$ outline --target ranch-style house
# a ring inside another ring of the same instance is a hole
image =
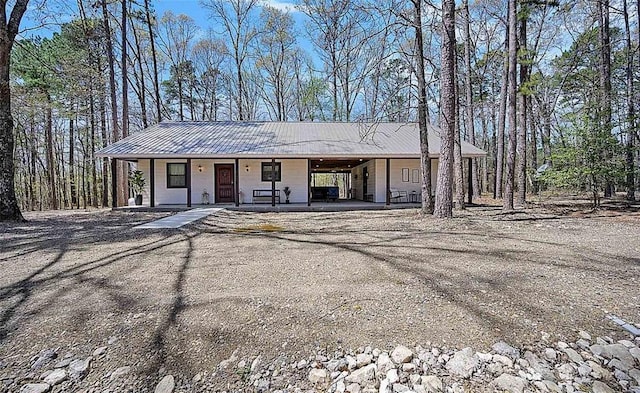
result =
[[[419,131],[417,123],[300,122],[187,122],[165,121],[142,130],[106,147],[98,152],[98,156],[111,158],[113,168],[117,159],[134,162],[147,180],[142,203],[150,207],[164,205],[221,204],[234,205],[264,203],[275,205],[279,203],[305,204],[310,205],[315,202],[354,200],[382,204],[420,202],[421,184]],[[435,188],[440,150],[440,137],[438,128],[429,125],[429,151],[432,173],[432,183]],[[485,157],[484,151],[464,141],[461,146],[462,156],[470,166],[471,158]],[[112,179],[113,188],[118,183]]]

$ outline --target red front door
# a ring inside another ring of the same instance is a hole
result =
[[[234,203],[234,166],[230,164],[215,164],[215,203]]]

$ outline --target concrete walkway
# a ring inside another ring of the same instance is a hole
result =
[[[199,209],[194,209],[183,212],[151,222],[136,226],[135,229],[155,229],[174,228],[178,228],[195,221],[203,218],[222,209],[223,208],[197,208]]]

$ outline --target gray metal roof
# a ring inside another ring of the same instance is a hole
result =
[[[97,156],[127,159],[148,158],[177,158],[181,157],[200,158],[321,158],[325,157],[342,158],[409,158],[420,157],[419,131],[417,123],[274,122],[180,122],[166,121],[152,126],[131,135],[97,152]],[[439,130],[429,125],[429,152],[434,159],[440,155],[440,137]],[[466,142],[462,142],[462,156],[467,157],[481,157],[487,155],[484,151]]]

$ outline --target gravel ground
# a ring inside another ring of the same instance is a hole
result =
[[[622,333],[605,318],[609,312],[634,323],[640,322],[640,239],[640,216],[639,212],[577,214],[537,208],[504,215],[495,207],[475,207],[448,222],[420,216],[416,210],[401,210],[325,213],[250,213],[223,211],[178,230],[136,230],[132,226],[168,215],[164,213],[84,212],[28,213],[26,224],[1,224],[0,235],[0,378],[10,390],[35,375],[27,372],[40,351],[50,348],[76,356],[91,355],[96,348],[107,344],[109,348],[78,387],[102,386],[105,376],[122,366],[132,366],[131,375],[155,385],[158,371],[186,378],[212,370],[235,351],[238,356],[272,358],[283,355],[302,358],[320,349],[355,348],[370,345],[379,348],[430,343],[447,347],[486,350],[502,339],[519,348],[539,341],[543,331],[555,340],[573,340],[578,330],[614,337]]]

